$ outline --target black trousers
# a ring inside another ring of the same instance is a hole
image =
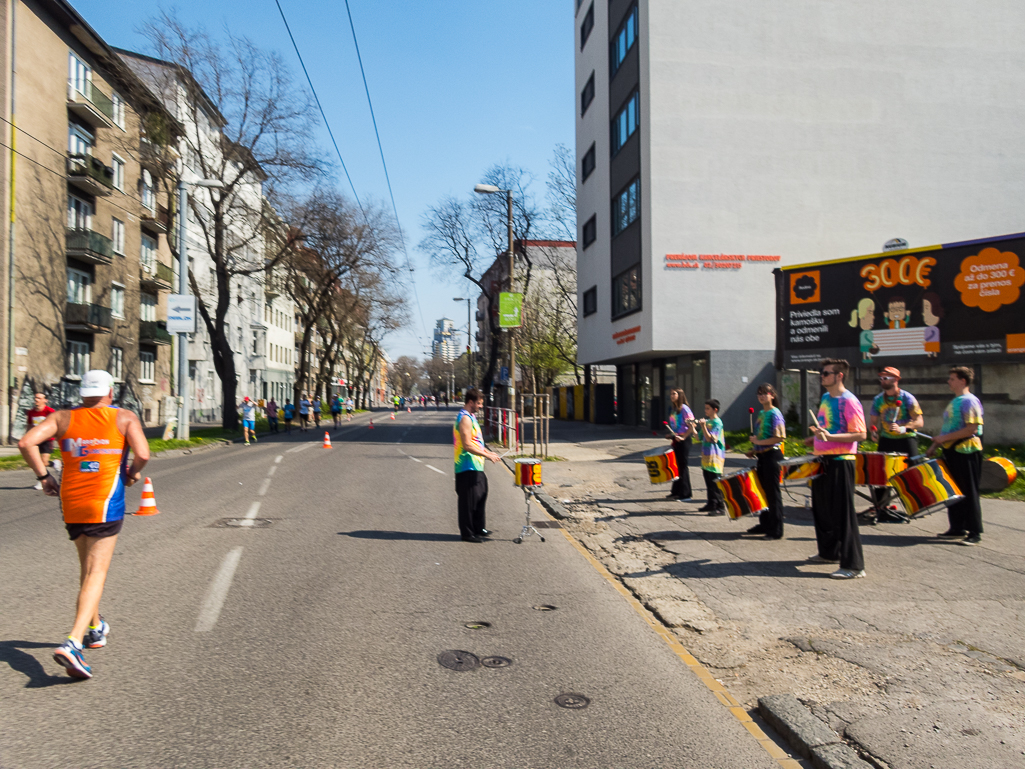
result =
[[[782,453],[777,447],[768,451],[757,454],[756,474],[767,499],[768,509],[760,514],[759,521],[760,526],[769,537],[782,538],[784,530],[782,494],[780,480],[780,461],[783,457]]]
[[[691,446],[691,438],[689,437],[683,441],[673,441],[672,446],[678,470],[679,476],[677,480],[673,482],[671,489],[671,494],[685,499],[693,496],[691,481],[688,468],[688,458]]]
[[[966,531],[970,535],[981,535],[983,528],[979,487],[983,459],[982,452],[960,453],[953,449],[943,449],[943,459],[953,480],[965,497],[948,508],[948,515],[951,531]]]
[[[269,426],[272,432],[277,433],[278,431],[278,422],[277,418],[269,418],[268,421]]]
[[[715,510],[725,510],[725,502],[723,494],[716,483],[722,476],[704,469],[702,471],[706,487],[707,495],[707,506]]]
[[[823,558],[840,561],[841,568],[857,571],[864,569],[862,546],[854,503],[854,461],[829,457],[821,457],[824,465],[824,473],[812,482],[812,508],[819,554]]]
[[[457,507],[458,511],[458,521],[461,538],[479,536],[486,528],[486,504],[488,493],[488,482],[486,474],[482,471],[470,470],[456,473],[455,486],[458,499]]]
[[[914,459],[919,455],[917,439],[913,437],[891,438],[880,435],[878,442],[878,451],[905,454],[909,459]],[[871,487],[870,491],[874,506],[877,511],[883,510],[896,496],[896,491],[891,487]]]

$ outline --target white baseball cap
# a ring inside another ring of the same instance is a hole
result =
[[[90,370],[85,373],[80,382],[80,396],[84,398],[91,397],[100,397],[107,396],[112,390],[114,381],[112,375],[106,371],[102,370]]]

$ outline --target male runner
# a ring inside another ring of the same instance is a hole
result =
[[[893,367],[885,367],[879,371],[879,381],[882,391],[874,398],[870,413],[870,435],[877,443],[879,452],[899,453],[912,458],[919,455],[916,430],[924,425],[923,412],[915,396],[899,387],[900,371]],[[890,503],[896,492],[890,487],[872,487],[873,508],[864,517],[868,523],[874,523],[874,519],[885,522],[908,520]]]
[[[43,422],[49,414],[54,413],[54,409],[48,406],[46,394],[40,392],[35,394],[34,399],[34,405],[32,409],[25,413],[29,427],[33,427]],[[53,451],[53,441],[48,441],[40,446],[39,450],[44,467],[49,467],[50,456]],[[33,488],[36,490],[42,490],[42,483],[38,480]]]
[[[322,411],[322,404],[319,395],[316,395],[313,399],[311,404],[312,406],[314,420],[316,428],[319,428]]]
[[[90,370],[82,378],[80,388],[83,405],[75,409],[56,411],[30,430],[19,442],[21,453],[42,484],[47,496],[60,496],[60,504],[69,538],[75,543],[80,563],[80,583],[75,620],[68,638],[54,653],[54,660],[65,667],[70,677],[92,678],[91,668],[84,661],[83,647],[98,648],[105,646],[110,627],[99,613],[99,604],[114,548],[125,514],[125,488],[141,479],[141,471],[149,460],[149,448],[139,418],[129,410],[113,407],[113,377],[106,371]],[[54,438],[61,440],[64,465],[62,480],[59,484],[48,472],[42,461],[38,446]],[[134,456],[130,467],[126,468],[129,447]]]
[[[308,426],[310,409],[311,403],[304,392],[301,399],[299,402],[299,410],[301,431],[305,432]]]
[[[250,432],[253,442],[257,442],[256,431],[255,433],[256,404],[246,395],[240,405],[242,416],[242,421],[245,444],[246,446],[250,445]]]
[[[488,483],[484,468],[484,459],[490,459],[494,464],[501,457],[485,448],[480,427],[475,415],[484,402],[484,395],[473,387],[467,390],[464,408],[458,413],[453,430],[455,474],[455,486],[458,499],[458,522],[462,541],[481,544],[492,532],[486,529],[486,504],[488,492]]]

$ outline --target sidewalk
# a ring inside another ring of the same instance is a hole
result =
[[[784,491],[786,534],[781,542],[740,536],[756,521],[707,516],[696,511],[705,501],[697,451],[691,450],[690,471],[696,499],[688,504],[667,500],[668,485],[651,485],[642,458],[643,451],[669,444],[649,431],[552,420],[551,453],[569,461],[544,464],[545,490],[566,507],[569,517],[562,524],[677,634],[684,646],[716,675],[745,707],[755,707],[760,696],[792,692],[842,736],[884,767],[1025,767],[1025,519],[1025,503],[983,499],[985,530],[982,546],[968,547],[934,537],[948,526],[943,511],[908,523],[862,527],[867,579],[840,582],[827,577],[835,567],[805,564],[817,549],[805,487]],[[727,455],[727,472],[754,463],[741,455]]]

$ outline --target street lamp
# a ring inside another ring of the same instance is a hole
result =
[[[468,387],[474,386],[473,362],[472,347],[472,330],[471,307],[471,298],[464,298],[467,303],[468,321],[467,331],[468,335],[467,345],[468,365]],[[463,297],[457,297],[452,300],[458,302],[464,301]]]
[[[508,250],[509,258],[509,292],[514,292],[514,275],[515,267],[513,217],[513,201],[512,190],[502,190],[495,185],[477,184],[474,188],[475,192],[481,194],[493,194],[505,192],[507,205]],[[516,405],[515,376],[515,329],[509,327],[509,351],[510,355],[509,382],[509,393],[510,407],[515,413]]]
[[[179,236],[178,240],[179,260],[179,295],[188,295],[187,218],[186,214],[187,210],[188,186],[211,188],[224,188],[223,182],[215,179],[203,179],[190,182],[180,179],[178,185],[178,198]],[[178,390],[179,398],[177,436],[179,440],[189,440],[189,426],[190,397],[188,383],[188,345],[187,332],[178,332]]]

